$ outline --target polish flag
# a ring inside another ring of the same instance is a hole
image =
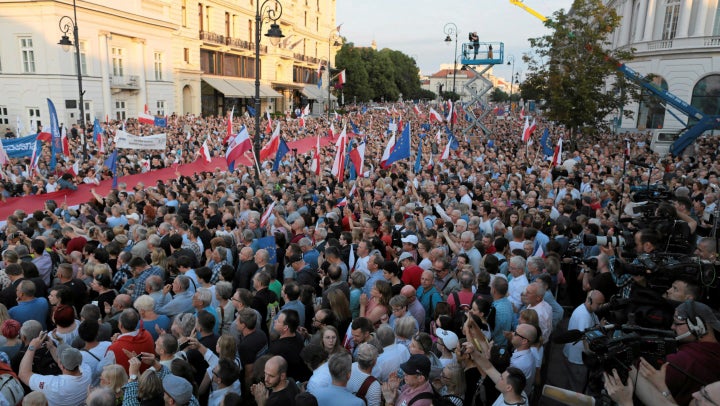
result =
[[[344,127],[336,143],[336,152],[334,161],[331,173],[339,180],[342,181],[344,177],[344,171],[345,163],[344,161],[346,152],[345,152],[347,145],[347,138],[346,128]]]
[[[525,116],[525,123],[522,136],[522,141],[526,143],[528,143],[532,134],[535,130],[537,126],[535,119],[533,121],[531,125],[529,122],[529,117]]]
[[[330,139],[334,141],[335,139],[335,134],[334,123],[331,123],[330,128],[328,131]]]
[[[98,153],[101,154],[105,154],[104,137],[102,133],[103,132],[99,133],[97,137],[97,141]]]
[[[387,168],[387,167],[386,163],[388,159],[394,148],[396,140],[395,134],[393,133],[386,146],[382,156],[380,164],[383,169]]]
[[[559,165],[562,158],[562,138],[563,137],[559,138],[558,142],[554,150],[554,153],[552,159],[551,166],[555,167]]]
[[[6,164],[9,160],[9,157],[6,152],[3,145],[2,146],[2,142],[0,142],[0,168]]]
[[[346,70],[342,70],[338,75],[337,82],[337,87],[342,87],[346,82]]]
[[[438,130],[437,134],[436,132],[436,137],[435,137],[437,142],[440,142],[442,137],[442,131],[440,130]]]
[[[364,141],[357,145],[357,147],[352,150],[349,155],[352,162],[355,168],[356,173],[358,177],[363,177],[364,175],[362,170],[364,162],[365,153],[366,145]]]
[[[225,137],[223,139],[223,144],[227,144],[227,143],[232,136],[233,132],[233,125],[234,105],[227,120],[227,128]]]
[[[272,131],[272,120],[270,115],[268,111],[266,111],[266,115],[267,121],[265,132],[266,134],[270,134]]]
[[[450,155],[450,147],[451,143],[449,140],[447,144],[445,147],[441,156],[439,157],[438,162],[441,162],[448,159]]]
[[[33,172],[37,171],[39,159],[39,156],[41,152],[37,150],[37,143],[36,141],[33,145],[32,155],[31,156],[30,165],[28,171],[28,176],[32,176]]]
[[[207,140],[205,140],[202,145],[200,151],[200,153],[207,163],[211,163],[211,157],[209,149],[207,144]]]
[[[150,112],[147,104],[144,104],[144,114],[146,114],[150,115]]]
[[[151,115],[146,113],[139,113],[137,118],[139,123],[143,124],[152,125],[154,126],[155,120],[154,116]]]
[[[310,104],[306,105],[301,114],[301,116],[299,119],[299,124],[298,122],[299,127],[305,127],[306,125],[305,117],[309,115],[310,113],[309,105]]]
[[[315,174],[316,175],[320,175],[321,171],[320,152],[320,137],[318,134],[317,139],[316,146],[314,150],[313,159],[311,165],[311,169]]]
[[[69,142],[68,139],[67,134],[67,130],[65,126],[63,126],[61,133],[61,139],[62,151],[63,155],[67,157],[70,156]]]
[[[68,173],[69,173],[74,177],[78,175],[80,168],[79,161],[75,161],[72,166],[71,165],[68,169]]]
[[[430,113],[430,121],[435,120],[438,122],[442,123],[444,120],[443,116],[431,107],[430,110],[429,115]]]
[[[348,195],[341,200],[336,206],[337,207],[345,207],[356,192],[356,184],[353,184],[353,185]],[[352,253],[353,249],[351,247],[351,262],[355,263],[353,259],[352,261],[353,254]]]
[[[266,226],[272,212],[276,203],[274,200],[268,207],[261,217],[260,226],[260,227],[264,227]]]
[[[259,158],[261,162],[269,158],[274,158],[276,154],[280,144],[280,123],[278,122],[274,131],[268,143],[260,150],[259,154]]]
[[[226,154],[226,158],[229,165],[237,160],[245,154],[246,152],[251,150],[252,146],[250,138],[246,127],[243,127],[235,137],[230,142]]]
[[[520,114],[520,118],[521,120],[525,118],[525,114],[524,105],[521,109],[520,113],[518,114]]]
[[[454,104],[452,101],[448,101],[448,114],[445,121],[454,123],[456,122],[457,114],[455,110],[454,109]]]
[[[417,104],[413,106],[413,111],[416,115],[417,116],[423,118],[424,116],[420,110]]]

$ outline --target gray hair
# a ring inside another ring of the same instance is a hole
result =
[[[416,325],[416,321],[413,316],[407,315],[395,320],[395,336],[408,339],[414,336],[417,331]]]
[[[147,295],[141,295],[134,301],[133,307],[139,311],[149,311],[154,309],[155,305],[155,300],[151,296]]]
[[[524,271],[526,267],[526,261],[523,257],[519,256],[514,256],[510,258],[509,262],[509,266],[513,266],[515,268],[522,268]]]
[[[332,355],[328,362],[329,371],[333,381],[347,382],[352,369],[352,358],[350,354],[346,352],[341,352]]]
[[[37,338],[42,330],[42,325],[38,321],[34,320],[28,320],[23,323],[20,330],[20,336],[26,339],[28,343],[31,339]]]
[[[526,264],[529,269],[531,266],[535,269],[540,270],[544,269],[545,265],[544,259],[541,257],[534,256],[536,257],[531,257],[526,260]]]
[[[198,299],[203,302],[203,307],[206,307],[210,305],[212,301],[212,293],[209,289],[205,288],[198,288],[195,294]]]
[[[114,392],[109,388],[96,388],[91,391],[87,398],[86,405],[89,406],[103,406],[114,405],[116,402],[116,397]]]
[[[161,244],[161,237],[157,235],[153,234],[149,236],[148,235],[147,240],[148,244],[152,245],[154,247],[159,247]]]
[[[381,324],[376,331],[376,337],[384,348],[395,343],[395,333],[391,327],[387,324]]]
[[[225,281],[218,281],[215,286],[215,292],[217,297],[227,300],[231,300],[233,293],[233,288],[232,283]]]

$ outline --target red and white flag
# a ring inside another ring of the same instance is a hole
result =
[[[320,136],[318,133],[316,144],[316,146],[314,150],[313,159],[311,165],[311,169],[315,175],[320,175],[321,171],[320,150]]]
[[[102,132],[98,134],[97,141],[98,153],[101,154],[105,154],[104,136]]]
[[[529,122],[529,117],[525,116],[525,123],[522,136],[522,140],[524,143],[528,143],[532,134],[535,130],[537,127],[535,119],[533,121],[531,125]]]
[[[554,150],[554,152],[551,163],[552,167],[555,167],[559,165],[561,161],[562,157],[562,137],[560,137],[556,146]]]
[[[77,176],[80,170],[80,166],[79,161],[75,161],[72,166],[71,165],[68,169],[68,173],[70,173],[73,177]]]
[[[205,140],[202,145],[200,151],[200,153],[207,163],[211,163],[211,157],[209,149],[207,144],[207,140]]]
[[[144,104],[144,114],[150,115],[150,111],[147,104]]]
[[[438,162],[441,162],[445,160],[449,159],[450,153],[450,145],[451,143],[449,139],[448,142],[443,151],[442,155],[439,157]]]
[[[395,146],[396,138],[395,133],[393,133],[386,146],[382,156],[380,164],[381,168],[385,169],[387,167],[386,163]]]
[[[224,138],[223,139],[223,144],[226,144],[232,136],[233,134],[233,125],[234,105],[233,108],[232,108],[226,124],[227,124],[226,134]]]
[[[237,135],[230,142],[226,154],[226,158],[229,165],[237,160],[245,154],[246,152],[251,150],[252,146],[250,138],[246,127],[243,127]]]
[[[448,101],[448,114],[445,121],[449,122],[456,123],[457,114],[454,108],[454,104],[452,101]]]
[[[274,200],[268,207],[261,217],[260,226],[261,227],[265,227],[271,215],[273,210],[276,203]]]
[[[305,127],[306,124],[305,117],[309,115],[310,113],[310,111],[309,104],[305,106],[305,107],[302,111],[301,116],[299,119],[299,127]]]
[[[38,143],[36,141],[33,146],[33,148],[30,163],[28,170],[28,175],[29,177],[33,176],[33,172],[36,172],[38,168],[38,164],[40,156],[41,151],[38,151],[37,147]]]
[[[267,120],[265,132],[266,134],[270,134],[272,131],[272,120],[269,111],[266,111],[266,116]]]
[[[9,157],[6,152],[3,145],[2,146],[2,142],[0,142],[0,169],[9,161]]]
[[[366,145],[364,141],[361,141],[350,153],[350,159],[354,166],[356,173],[358,177],[363,177],[364,175],[362,168],[363,168],[364,162],[365,153]]]
[[[442,132],[441,130],[437,130],[439,131],[437,132],[435,137],[437,142],[440,142],[442,137]]]
[[[520,118],[521,120],[525,118],[525,112],[524,107],[525,106],[521,107],[520,113],[518,114],[520,114]]]
[[[418,117],[422,117],[422,114],[417,104],[416,104],[414,105],[413,106],[413,111]]]
[[[345,152],[347,145],[347,135],[346,128],[344,127],[336,143],[336,152],[334,161],[331,173],[340,181],[342,181],[344,177],[345,157]]]
[[[337,82],[337,87],[342,87],[346,82],[346,70],[342,70],[338,75]]]
[[[260,150],[259,154],[259,158],[261,162],[265,160],[270,158],[274,158],[276,154],[280,144],[280,122],[276,123],[276,128],[267,144]]]
[[[62,152],[64,156],[69,157],[70,155],[69,143],[67,135],[67,130],[65,126],[64,125],[61,131],[61,138]]]
[[[142,124],[153,125],[154,125],[155,121],[155,117],[151,115],[144,112],[138,114],[138,122]]]
[[[430,121],[435,120],[438,122],[442,123],[444,120],[443,116],[431,107],[429,112],[430,116]]]

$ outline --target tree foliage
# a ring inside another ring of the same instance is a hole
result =
[[[397,50],[384,49],[377,51],[368,47],[356,47],[351,43],[345,43],[336,55],[335,65],[338,70],[346,69],[347,82],[344,86],[343,91],[346,100],[357,100],[357,102],[382,101],[397,101],[402,93],[403,99],[416,99],[426,97],[428,93],[420,88],[419,70],[414,59]]]
[[[612,7],[605,6],[603,0],[575,0],[570,12],[560,9],[544,24],[553,31],[545,36],[529,40],[535,54],[524,56],[530,71],[522,88],[522,95],[546,100],[546,113],[548,118],[572,128],[594,131],[607,128],[614,115],[636,95],[638,87],[616,70],[617,62],[632,60],[633,50],[621,49],[611,50],[611,33],[619,27],[621,18]],[[632,112],[623,110],[623,115],[630,117]]]

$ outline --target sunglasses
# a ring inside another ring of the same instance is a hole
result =
[[[513,331],[513,333],[514,335],[526,340],[531,341],[528,338],[523,336],[516,331]]]

